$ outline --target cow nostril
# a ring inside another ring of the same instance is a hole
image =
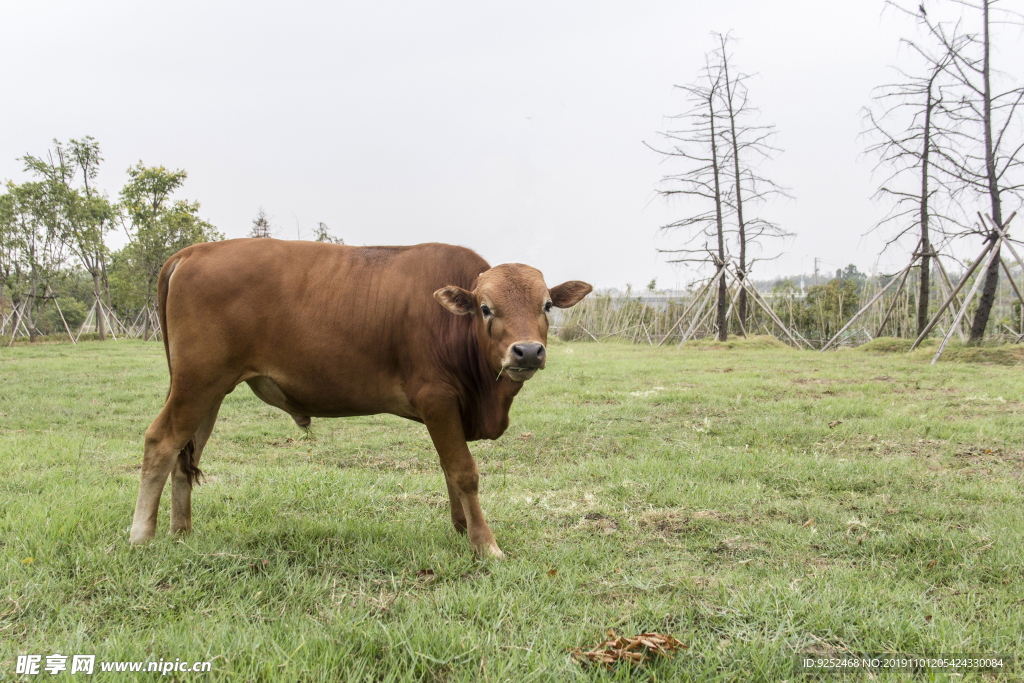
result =
[[[545,354],[545,348],[542,344],[537,352],[537,354],[538,358],[543,358]]]
[[[512,350],[513,354],[518,358],[523,358],[525,354],[522,348],[518,345],[513,345]]]

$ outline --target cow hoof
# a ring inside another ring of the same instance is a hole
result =
[[[483,559],[492,559],[499,560],[504,558],[504,555],[496,543],[492,543],[479,550],[479,553]]]
[[[132,545],[141,545],[147,543],[153,539],[155,533],[151,532],[147,533],[143,531],[137,531],[133,529],[130,533],[129,542]]]

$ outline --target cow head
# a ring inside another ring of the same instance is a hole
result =
[[[547,335],[552,307],[568,308],[576,304],[592,291],[592,285],[579,281],[569,281],[549,289],[540,270],[521,264],[503,264],[480,273],[475,290],[471,292],[456,286],[447,286],[434,292],[434,298],[455,315],[473,315],[476,319],[476,326],[481,348],[496,376],[506,376],[513,381],[524,382],[545,366]]]

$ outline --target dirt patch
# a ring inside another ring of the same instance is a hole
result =
[[[1000,447],[971,446],[961,446],[954,455],[956,459],[964,463],[979,464],[995,464],[1008,463],[1024,467],[1024,452],[1007,449]]]
[[[727,538],[721,540],[711,551],[716,554],[735,555],[744,554],[753,551],[763,551],[764,547],[762,544],[754,543],[740,537]]]
[[[832,379],[810,378],[798,378],[793,380],[793,383],[803,385],[830,385],[840,383],[849,383],[844,380]]]
[[[660,535],[667,534],[684,534],[691,528],[690,519],[677,512],[665,511],[646,511],[636,519],[636,524],[639,529],[654,531]]]
[[[867,440],[873,442],[873,449],[876,454],[882,456],[908,456],[925,458],[939,455],[947,444],[941,441],[920,439],[915,442],[911,442],[875,440],[872,437]]]
[[[603,514],[599,512],[592,512],[584,515],[576,524],[573,528],[585,530],[598,534],[609,535],[615,533],[620,529],[620,525],[615,519]]]
[[[417,459],[394,457],[375,456],[363,458],[346,458],[337,462],[336,467],[345,469],[350,468],[365,468],[389,472],[403,472],[416,473],[431,472],[435,469],[433,463],[426,463]]]

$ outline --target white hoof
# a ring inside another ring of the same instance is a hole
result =
[[[485,559],[503,559],[504,555],[496,543],[492,543],[480,550],[480,555]]]
[[[152,540],[155,534],[154,531],[149,531],[148,533],[144,530],[132,528],[129,535],[129,541],[131,545],[142,545]]]

